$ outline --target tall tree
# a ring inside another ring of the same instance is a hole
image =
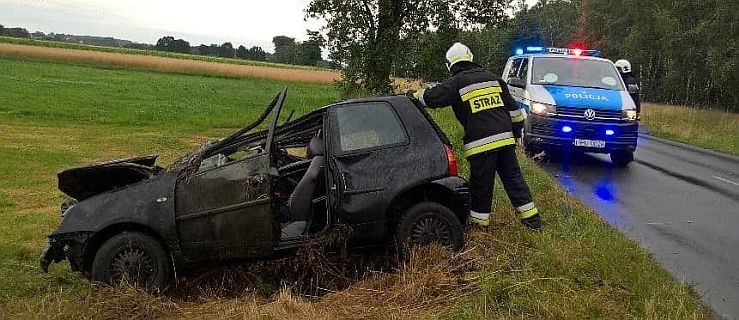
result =
[[[234,50],[233,45],[229,42],[225,42],[219,47],[218,51],[218,55],[219,57],[232,58],[234,57]]]
[[[169,47],[171,43],[175,40],[174,37],[170,36],[165,36],[157,40],[155,47],[155,49],[161,51],[169,51]]]
[[[393,67],[393,59],[399,53],[401,40],[429,30],[444,28],[474,27],[484,25],[494,25],[505,18],[505,10],[509,8],[510,0],[359,0],[355,1],[333,0],[312,0],[307,9],[307,17],[322,19],[328,22],[324,29],[328,39],[327,44],[333,58],[345,65],[343,69],[344,85],[352,87],[361,86],[370,91],[386,93],[392,90],[390,78]]]
[[[274,57],[276,62],[290,64],[295,64],[298,51],[297,46],[295,39],[290,37],[284,36],[273,36],[274,52]]]
[[[235,54],[236,57],[240,59],[248,59],[249,57],[249,53],[247,49],[242,45],[240,45],[236,51]]]
[[[322,60],[322,56],[321,47],[323,44],[324,40],[318,31],[311,31],[307,31],[309,38],[305,41],[297,45],[296,63],[303,65],[315,66]]]

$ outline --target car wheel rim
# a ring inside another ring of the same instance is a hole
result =
[[[411,231],[410,244],[413,245],[424,246],[435,242],[445,246],[451,246],[452,242],[451,229],[447,223],[435,217],[427,217],[420,220],[413,225]]]
[[[116,254],[113,259],[111,265],[111,282],[115,284],[126,281],[138,285],[147,285],[153,282],[156,272],[155,264],[149,254],[141,248],[133,247],[125,247]]]

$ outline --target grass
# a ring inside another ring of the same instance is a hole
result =
[[[315,83],[327,84],[332,83],[340,78],[339,72],[330,70],[303,68],[292,68],[285,65],[275,66],[271,64],[237,63],[243,61],[234,59],[194,59],[199,56],[185,55],[150,55],[151,51],[136,52],[120,51],[115,50],[111,52],[92,50],[97,47],[77,48],[73,49],[16,44],[0,43],[0,56],[28,59],[40,61],[50,61],[88,65],[171,73],[241,78],[259,78],[272,79],[290,82]]]
[[[0,186],[0,318],[26,319],[115,318],[149,319],[154,318],[337,319],[397,319],[632,318],[663,319],[707,318],[711,315],[693,296],[690,288],[674,281],[646,252],[602,221],[596,214],[565,193],[547,173],[522,156],[523,170],[548,225],[542,233],[529,232],[520,227],[500,187],[496,189],[494,221],[489,229],[468,229],[466,251],[456,255],[435,247],[418,252],[405,264],[388,263],[381,255],[347,252],[338,255],[312,247],[292,259],[209,270],[207,278],[191,276],[172,294],[157,296],[126,288],[96,287],[69,270],[68,264],[53,265],[49,274],[39,274],[36,260],[45,243],[44,236],[59,224],[58,206],[64,197],[56,190],[55,172],[67,167],[137,154],[160,153],[163,165],[206,138],[221,136],[253,120],[281,85],[278,81],[176,75],[0,58]],[[285,106],[296,109],[298,114],[338,99],[338,92],[330,85],[294,84]],[[448,109],[432,113],[453,141],[460,141],[461,130]],[[305,286],[324,289],[320,298],[306,295]],[[461,160],[461,171],[468,173],[467,163]]]
[[[729,154],[739,155],[739,114],[731,112],[712,109],[645,103],[642,109],[642,122],[652,135],[685,143]]]

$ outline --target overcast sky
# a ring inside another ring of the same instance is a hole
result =
[[[255,45],[262,46],[265,50],[272,51],[272,36],[283,35],[305,40],[306,29],[315,30],[321,28],[321,22],[313,20],[304,21],[304,10],[310,0],[103,0],[0,0],[0,24],[9,27],[23,27],[32,32],[36,31],[83,35],[108,36],[139,42],[153,44],[163,35],[170,35],[187,40],[193,45],[230,42],[237,46],[242,44],[248,47]],[[529,3],[533,3],[537,0],[525,0]]]

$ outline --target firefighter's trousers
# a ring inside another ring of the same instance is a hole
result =
[[[488,220],[492,206],[492,197],[496,173],[499,175],[505,190],[512,204],[516,209],[521,219],[525,219],[538,214],[538,210],[535,206],[529,189],[523,178],[515,153],[515,144],[494,150],[473,155],[468,157],[471,169],[471,215],[478,219]]]

